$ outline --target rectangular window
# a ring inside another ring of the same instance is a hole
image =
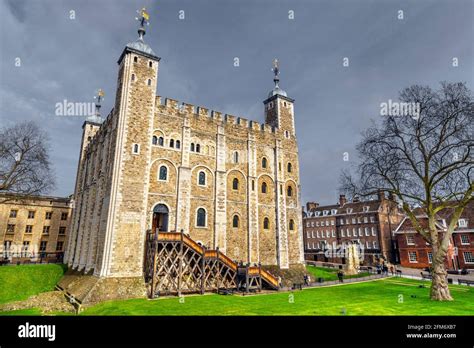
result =
[[[7,228],[6,233],[14,233],[15,231],[15,224],[7,224]]]
[[[317,233],[317,238],[320,238],[320,234],[318,230]]]
[[[67,212],[63,212],[61,215],[61,220],[67,220],[68,216],[68,213]]]
[[[47,243],[47,241],[42,241],[41,240],[40,245],[39,251],[43,252],[46,251]]]
[[[363,236],[362,229],[362,227],[361,229],[359,226],[358,231],[359,236]]]
[[[335,232],[333,229],[331,232],[332,237],[335,237]]]
[[[469,245],[470,244],[469,239],[469,235],[461,235],[461,244],[465,245]]]
[[[316,226],[319,227],[319,221],[316,221]]]
[[[326,226],[329,226],[330,225],[328,220],[326,220]]]
[[[45,217],[46,220],[51,220],[52,216],[52,212],[46,212]]]
[[[346,211],[348,214],[352,213],[353,209],[352,211],[352,208],[347,208]]]
[[[50,226],[43,226],[43,234],[49,234],[50,228]]]
[[[413,245],[415,244],[414,237],[413,235],[408,235],[406,236],[407,244],[409,245]]]
[[[368,223],[368,217],[364,217],[364,223]]]
[[[10,213],[9,217],[12,218],[16,218],[17,216],[17,212],[19,211],[15,210],[11,210]]]
[[[377,243],[376,241],[373,241],[373,249],[377,249],[378,248]]]
[[[369,236],[370,235],[369,232],[369,228],[367,227],[365,227],[365,236]]]
[[[66,231],[66,227],[65,226],[61,226],[60,228],[59,226],[59,235],[65,235]]]
[[[350,224],[350,221],[347,217],[346,222],[346,224]]]
[[[369,241],[366,241],[366,248],[369,249],[370,247]]]
[[[311,233],[311,237],[314,238],[315,238],[315,235],[313,230]]]
[[[311,250],[311,245],[308,241],[307,246],[308,251],[310,248]]]
[[[362,221],[360,217],[357,218],[357,223],[359,223],[359,225]]]
[[[312,220],[311,225],[311,227],[314,227],[314,222]]]
[[[368,212],[370,210],[370,206],[364,206],[363,210],[364,212]]]
[[[345,229],[341,229],[341,236],[344,237],[345,237],[344,230]]]
[[[374,216],[371,216],[370,218],[370,222],[373,223],[375,222],[375,220]]]
[[[353,228],[352,232],[354,232],[352,234],[355,238],[357,235],[357,233],[356,228]]]
[[[56,251],[62,251],[64,242],[62,241],[58,241],[56,247]]]
[[[372,236],[376,236],[376,231],[375,227],[371,227],[371,230]]]
[[[347,230],[347,237],[350,237],[351,236],[349,227]]]
[[[326,230],[326,238],[329,238],[330,236],[330,231],[328,230]]]
[[[35,211],[29,211],[28,214],[28,219],[34,219],[35,215]]]
[[[417,263],[417,253],[415,252],[408,252],[409,260],[410,263]]]
[[[427,254],[428,258],[428,261],[431,265],[432,263],[432,252],[428,252]]]
[[[26,225],[25,229],[25,233],[32,233],[33,225]]]
[[[354,218],[352,218],[352,224],[356,224],[356,219]]]
[[[334,220],[331,220],[331,225],[334,226]]]
[[[340,224],[343,225],[344,225],[344,219],[340,219]]]
[[[311,232],[307,231],[307,236],[308,240],[310,237],[310,233]]]
[[[461,227],[467,227],[467,220],[465,219],[459,219],[458,222],[458,226]]]
[[[465,263],[474,263],[474,257],[473,252],[469,252],[471,251],[467,252],[463,252],[463,256],[464,256]]]

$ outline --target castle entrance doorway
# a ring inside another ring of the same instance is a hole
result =
[[[167,206],[163,204],[159,204],[155,206],[153,210],[152,229],[153,232],[156,232],[157,230],[161,232],[168,232],[168,223],[169,211]]]

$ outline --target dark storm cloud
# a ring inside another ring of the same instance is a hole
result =
[[[295,100],[296,125],[300,151],[301,175],[303,199],[331,203],[336,202],[339,171],[357,159],[354,147],[362,130],[378,117],[380,103],[397,97],[399,90],[413,83],[436,85],[442,80],[467,82],[472,89],[473,78],[473,10],[471,1],[224,1],[74,1],[0,1],[1,28],[0,113],[2,125],[28,119],[35,119],[51,134],[52,156],[58,183],[55,195],[66,195],[73,192],[83,119],[54,116],[55,104],[64,100],[83,102],[91,101],[95,90],[101,87],[107,92],[102,114],[110,110],[115,93],[117,68],[116,61],[126,43],[136,39],[135,10],[146,5],[151,15],[151,23],[145,38],[161,59],[157,94],[263,122],[263,100],[273,85],[270,67],[273,58],[278,57],[281,63],[281,85]],[[405,20],[397,20],[397,10],[404,10]],[[459,68],[452,67],[452,57],[459,58]],[[240,58],[240,68],[233,67],[234,56]],[[348,68],[342,66],[343,56],[351,60]],[[185,20],[178,20],[179,10],[185,10]],[[288,10],[294,10],[295,20],[288,20]],[[350,161],[343,162],[343,152],[348,152]],[[15,58],[21,58],[21,67],[15,67]],[[71,9],[75,12],[76,20],[69,19]]]

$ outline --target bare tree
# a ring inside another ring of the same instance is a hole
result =
[[[6,127],[0,130],[0,193],[4,194],[1,199],[4,201],[23,196],[43,194],[54,187],[54,180],[50,166],[48,151],[48,145],[49,141],[47,135],[33,122],[22,122],[10,127]]]
[[[414,85],[400,92],[400,102],[418,103],[420,112],[413,116],[385,116],[380,125],[374,124],[363,133],[363,140],[356,146],[361,159],[354,176],[348,171],[341,173],[341,190],[349,194],[372,195],[380,189],[396,196],[404,212],[410,220],[416,230],[433,248],[431,300],[452,300],[446,277],[445,261],[451,236],[466,205],[473,200],[474,176],[473,148],[474,144],[474,106],[472,93],[464,83],[450,83],[442,82],[439,90],[435,91],[428,87]],[[448,218],[446,231],[440,235],[436,227],[436,222],[440,215]],[[420,209],[423,212],[427,227],[416,214]]]

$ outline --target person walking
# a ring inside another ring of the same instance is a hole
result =
[[[337,273],[338,278],[340,283],[344,282],[343,281],[344,272],[341,270],[340,269]]]

